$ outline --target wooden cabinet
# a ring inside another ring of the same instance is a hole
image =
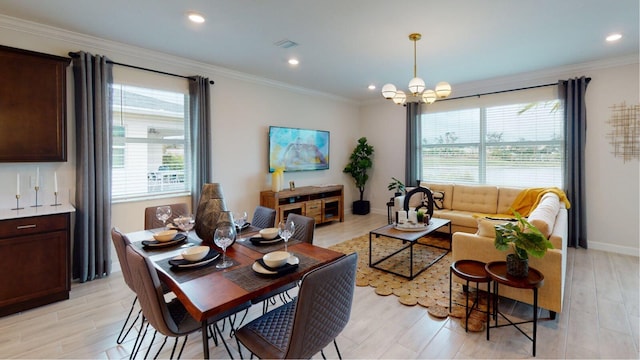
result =
[[[4,136],[0,144],[0,162],[50,162],[67,160],[66,143],[66,69],[71,59],[50,55],[2,46],[0,46],[0,132]]]
[[[299,187],[293,190],[284,190],[279,192],[267,191],[260,192],[260,205],[274,209],[277,211],[276,224],[290,213],[295,213],[314,218],[317,224],[333,221],[344,221],[344,198],[342,185],[332,185],[328,186],[315,186]]]
[[[61,300],[69,298],[70,284],[70,239],[69,235],[70,213],[28,217],[4,220],[0,220],[0,252],[2,259],[0,266],[0,316],[6,315]]]

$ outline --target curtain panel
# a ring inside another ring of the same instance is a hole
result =
[[[418,181],[420,176],[422,163],[421,154],[421,122],[420,118],[421,114],[421,103],[406,103],[406,125],[405,174],[405,186],[417,186],[419,185]]]
[[[585,99],[586,88],[591,79],[583,77],[559,81],[560,94],[564,96],[566,121],[565,126],[565,145],[566,167],[564,179],[566,193],[571,203],[571,208],[568,212],[568,246],[587,248],[587,240],[586,211],[587,207],[586,190],[585,154],[587,123],[587,115]]]
[[[211,154],[211,133],[210,116],[211,112],[210,103],[210,79],[199,76],[194,76],[189,84],[190,102],[189,106],[191,123],[190,130],[190,137],[192,144],[190,148],[191,154],[192,173],[191,184],[192,208],[194,212],[196,211],[204,184],[210,182],[211,174],[210,158]]]
[[[102,56],[96,56],[83,52],[77,52],[72,61],[74,79],[76,158],[76,204],[73,252],[73,278],[83,282],[110,275],[111,269],[110,238],[111,216],[111,157],[112,113],[110,105],[112,94],[112,65],[107,63],[108,59]]]

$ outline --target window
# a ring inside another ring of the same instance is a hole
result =
[[[157,88],[119,83],[114,70],[113,101],[112,105],[113,115],[112,195],[113,200],[128,200],[167,194],[183,194],[190,191],[188,157],[190,145],[189,135],[188,92],[186,80],[184,86],[170,89]]]
[[[476,98],[470,101],[451,100],[459,104],[448,104],[444,111],[430,111],[422,114],[421,125],[422,130],[421,139],[421,179],[433,182],[447,182],[525,187],[563,186],[564,162],[564,113],[561,102],[557,97],[533,96],[527,101],[527,94],[521,94],[516,100],[504,96],[479,102]]]

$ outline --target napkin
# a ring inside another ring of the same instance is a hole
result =
[[[256,260],[263,268],[269,271],[273,271],[278,273],[272,275],[281,275],[289,273],[294,271],[298,268],[299,264],[291,264],[287,263],[284,265],[278,268],[274,268],[267,266],[263,260],[264,259],[260,259]]]
[[[266,239],[262,237],[253,237],[249,238],[252,244],[257,245],[267,245],[275,243],[282,239],[279,235],[275,237],[277,238],[271,239]]]

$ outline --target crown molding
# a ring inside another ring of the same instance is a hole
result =
[[[350,104],[358,104],[358,102],[330,94],[281,82],[266,78],[232,70],[218,66],[147,49],[55,27],[21,19],[0,14],[0,29],[5,29],[47,39],[54,39],[68,45],[69,49],[63,49],[62,54],[55,55],[66,56],[69,51],[76,51],[80,50],[97,53],[104,55],[117,62],[125,62],[131,65],[149,67],[151,58],[156,67],[155,70],[170,72],[185,76],[192,76],[194,72],[210,75],[215,81],[214,75],[279,89],[310,96],[319,97]],[[127,61],[121,61],[119,57],[127,58]],[[40,49],[27,49],[34,51],[43,51]]]

